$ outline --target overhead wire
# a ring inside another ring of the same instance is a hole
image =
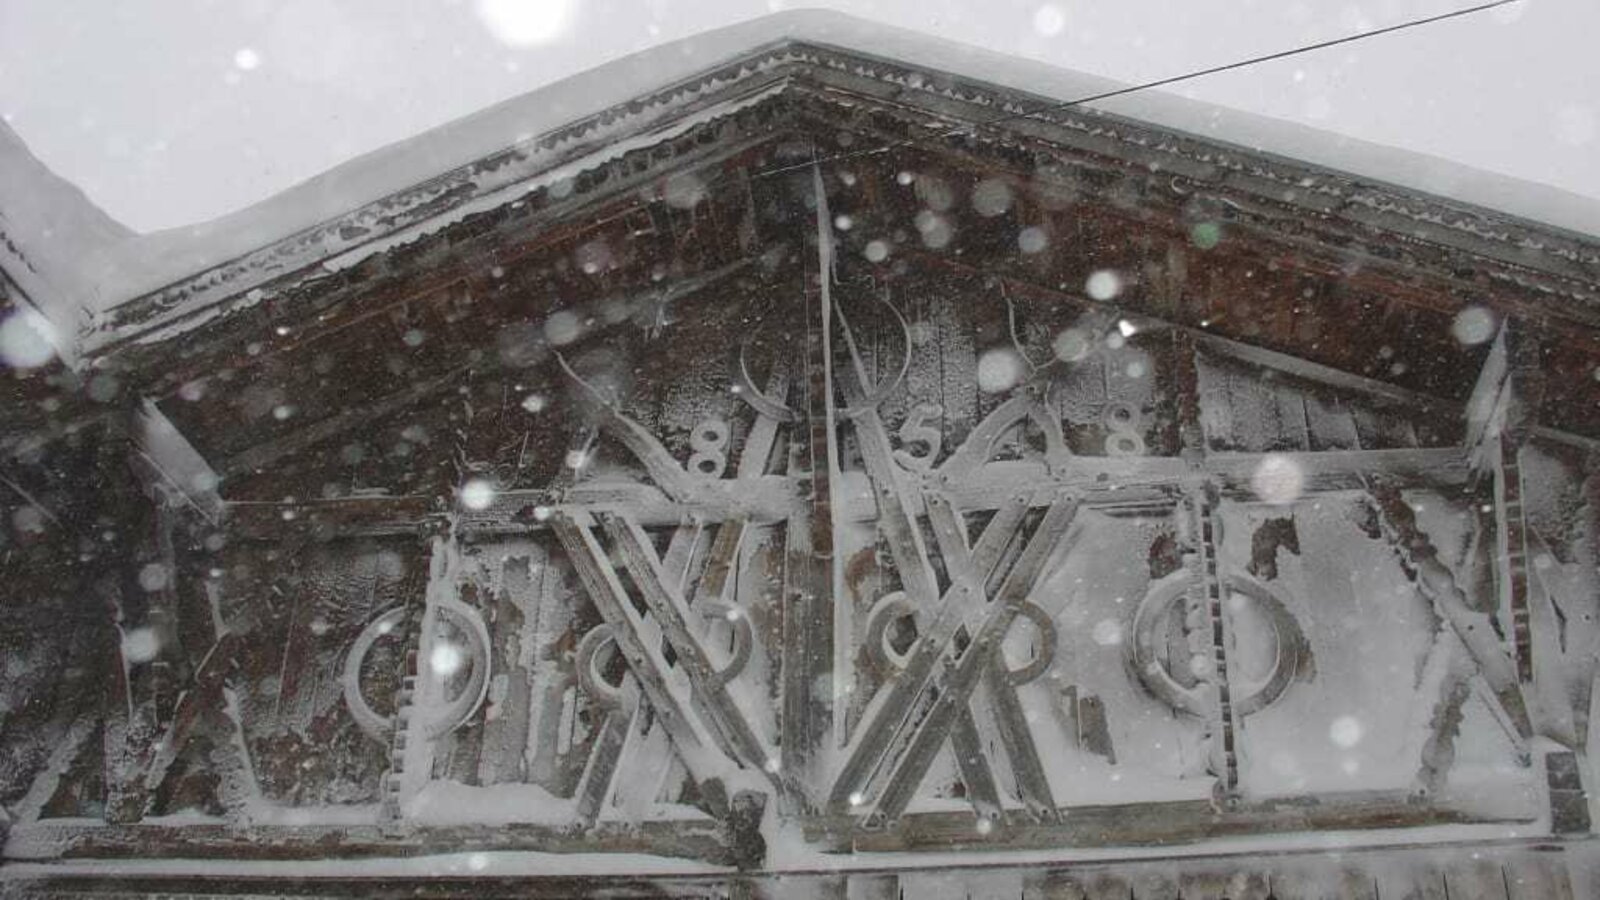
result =
[[[1313,43],[1110,90],[1070,100],[1048,104],[971,123],[944,133],[939,137],[954,137],[1009,121],[1033,117],[1148,90],[1309,53],[1484,12],[1525,0],[1492,0],[1485,3]],[[751,177],[765,177],[829,162],[881,154],[897,148],[916,144],[917,140],[907,139],[875,147],[836,154],[752,173]]]

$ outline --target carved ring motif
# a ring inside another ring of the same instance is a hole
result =
[[[436,714],[423,724],[424,735],[431,741],[454,731],[473,714],[486,697],[489,678],[490,643],[486,626],[476,611],[458,601],[430,603],[431,611],[451,618],[467,639],[466,651],[471,667],[468,683],[462,690],[440,707]],[[395,606],[381,613],[370,622],[351,644],[346,654],[341,681],[345,703],[356,723],[366,735],[382,743],[389,743],[396,717],[379,715],[367,701],[360,688],[360,674],[366,658],[379,638],[389,635],[405,621],[409,610],[404,606]]]
[[[1174,708],[1198,715],[1209,715],[1212,711],[1211,695],[1204,685],[1185,685],[1172,675],[1169,662],[1158,649],[1165,640],[1173,606],[1198,586],[1196,574],[1188,572],[1165,580],[1153,586],[1139,606],[1134,619],[1133,639],[1128,646],[1129,661],[1139,680],[1156,696]],[[1225,577],[1227,591],[1244,595],[1255,601],[1266,616],[1276,636],[1276,653],[1272,670],[1264,680],[1256,684],[1236,687],[1232,701],[1235,712],[1242,717],[1266,708],[1283,694],[1309,657],[1309,647],[1300,626],[1286,605],[1273,589],[1250,577],[1236,574]]]
[[[868,614],[864,645],[873,658],[898,671],[904,669],[911,652],[901,653],[889,641],[889,628],[894,622],[906,617],[916,618],[916,611],[903,591],[895,591],[881,597]],[[1038,649],[1036,655],[1026,663],[1014,669],[1002,661],[1006,682],[1018,686],[1031,682],[1046,673],[1053,664],[1057,642],[1057,630],[1051,618],[1041,607],[1031,602],[1024,602],[1017,609],[1017,618],[1030,620],[1039,631]],[[999,648],[991,652],[1003,653]]]
[[[601,667],[605,658],[601,656],[601,651],[608,645],[616,647],[615,636],[609,623],[601,623],[587,632],[578,645],[575,656],[576,663],[575,670],[580,689],[598,705],[607,709],[619,708],[622,703],[622,690],[604,677]]]

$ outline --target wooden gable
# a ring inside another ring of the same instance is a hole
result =
[[[32,410],[55,392],[92,486],[49,474],[50,425],[9,434],[26,508],[70,510],[36,530],[77,539],[6,558],[52,604],[6,610],[9,638],[36,656],[3,739],[24,751],[3,784],[12,856],[322,859],[468,851],[629,852],[778,875],[819,854],[1008,850],[1133,856],[1152,844],[1213,856],[1227,837],[1290,854],[1267,864],[1223,864],[1243,884],[1315,882],[1291,857],[1336,831],[1358,848],[1427,840],[1466,854],[1479,842],[1586,835],[1595,602],[1591,457],[1597,424],[1594,243],[1105,116],[1063,110],[993,121],[1020,98],[960,80],[918,82],[892,64],[795,44],[780,68],[743,67],[654,139],[607,137],[616,153],[548,160],[496,196],[442,188],[364,215],[335,256],[310,236],[204,275],[131,304],[87,379],[54,373],[16,388]],[[1515,858],[1502,869],[1569,884],[1567,869]],[[1104,876],[1125,896],[1148,873],[1131,863]],[[527,147],[473,169],[534,165]]]

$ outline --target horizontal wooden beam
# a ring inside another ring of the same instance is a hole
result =
[[[1368,475],[1385,475],[1419,479],[1439,488],[1465,485],[1470,474],[1463,448],[1288,452],[1284,454],[1213,452],[1197,463],[1174,457],[1075,457],[1066,473],[1052,473],[1041,463],[1013,460],[988,463],[964,484],[943,487],[958,509],[969,512],[998,509],[1020,484],[1057,485],[1082,493],[1085,507],[1115,514],[1155,513],[1172,507],[1185,487],[1212,481],[1226,494],[1245,500],[1255,497],[1251,478],[1266,459],[1283,459],[1300,468],[1306,494],[1362,488]],[[639,524],[654,527],[695,521],[718,522],[742,517],[759,526],[783,521],[799,508],[802,480],[785,475],[766,475],[745,479],[711,481],[695,500],[677,503],[651,484],[591,481],[560,489],[500,492],[488,510],[456,510],[456,530],[463,540],[473,541],[546,532],[552,515],[580,512],[625,512]],[[234,501],[224,504],[225,515],[234,535],[248,539],[273,539],[289,532],[310,529],[337,536],[413,534],[432,523],[442,526],[450,514],[442,498],[407,495],[356,497],[287,503]],[[874,521],[879,513],[863,472],[845,472],[843,514],[848,521]],[[908,492],[916,516],[924,514],[920,493]]]
[[[816,821],[807,828],[810,835],[834,846],[845,846],[859,853],[908,850],[1045,849],[1055,847],[1129,847],[1173,845],[1234,836],[1400,828],[1452,824],[1533,821],[1539,812],[1531,804],[1519,813],[1491,819],[1439,804],[1420,805],[1406,792],[1355,792],[1342,795],[1324,794],[1259,802],[1219,811],[1209,800],[1073,807],[1063,809],[1058,822],[1033,823],[1016,819],[995,823],[991,830],[980,834],[971,812],[927,813],[904,816],[895,830],[862,831],[853,817]]]
[[[582,852],[644,853],[721,863],[728,857],[723,825],[709,816],[677,819],[598,823],[593,829],[578,829],[564,823],[520,823],[449,826],[413,826],[396,833],[379,825],[254,825],[244,830],[232,824],[112,825],[81,820],[57,821],[48,819],[13,827],[5,851],[7,861],[93,858],[103,860],[298,860],[347,859],[474,851],[536,851],[555,854]]]

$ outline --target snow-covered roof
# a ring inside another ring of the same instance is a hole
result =
[[[384,236],[381,229],[341,242],[308,237],[318,226],[402,194],[414,195],[441,176],[535,139],[548,144],[566,125],[613,111],[617,118],[652,114],[636,101],[679,85],[674,102],[717,91],[719,84],[696,78],[736,61],[778,60],[785,45],[824,46],[1062,102],[1117,89],[1120,83],[828,11],[799,10],[773,14],[646,50],[558,82],[347,162],[254,206],[202,224],[146,234],[130,232],[97,209],[79,190],[51,173],[0,123],[0,262],[63,332],[79,332],[86,350],[106,342],[96,323],[117,306],[295,238],[300,243],[293,261],[304,266],[308,251],[331,255]],[[1154,91],[1146,91],[1097,102],[1093,108],[1198,137],[1299,161],[1585,235],[1600,236],[1600,201],[1431,157]],[[229,295],[249,290],[249,281],[219,275]],[[510,171],[496,188],[531,174],[526,168]],[[584,133],[591,142],[601,130],[590,124]]]

